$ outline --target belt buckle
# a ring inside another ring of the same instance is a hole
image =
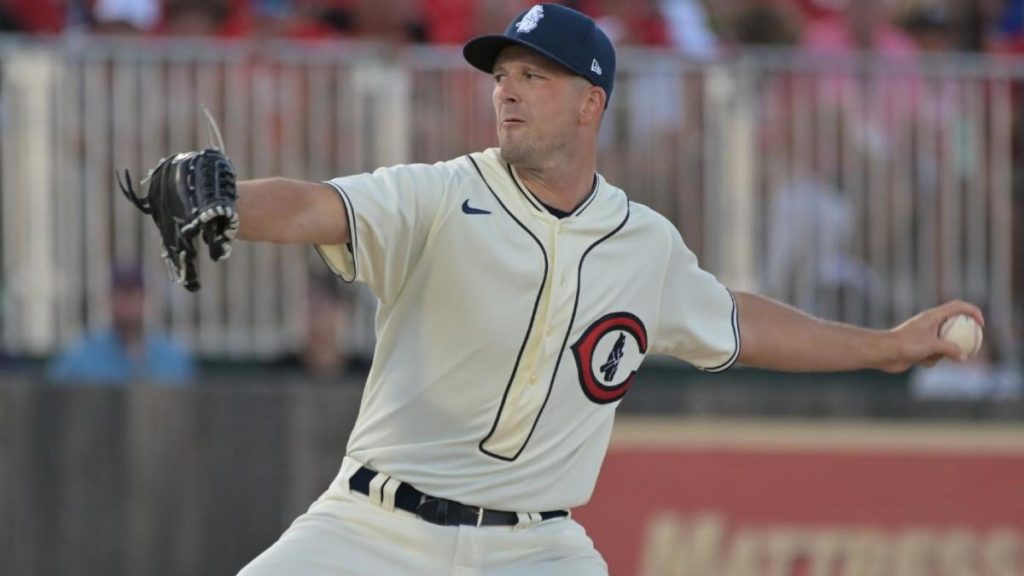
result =
[[[437,525],[446,526],[474,525],[478,527],[483,525],[486,509],[482,507],[475,507],[463,505],[457,502],[441,498],[431,498],[427,497],[416,509],[417,516],[423,520]]]
[[[449,501],[444,499],[425,497],[416,510],[416,515],[423,520],[433,524],[445,526],[449,525]]]

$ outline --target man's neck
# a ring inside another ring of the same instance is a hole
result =
[[[564,162],[541,167],[515,166],[516,173],[529,190],[545,204],[563,211],[572,212],[592,191],[596,166],[594,160],[578,162]]]

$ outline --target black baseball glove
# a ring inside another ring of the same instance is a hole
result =
[[[118,184],[125,196],[144,213],[151,215],[158,228],[164,248],[162,255],[168,264],[172,278],[190,291],[197,291],[200,287],[197,268],[197,238],[200,234],[208,247],[210,256],[216,262],[230,256],[232,242],[239,228],[239,220],[236,209],[237,196],[235,171],[229,159],[221,150],[211,148],[206,150],[183,153],[164,159],[140,182],[140,186],[147,188],[145,196],[139,196],[132,187],[130,174],[124,170],[124,182],[118,172]]]

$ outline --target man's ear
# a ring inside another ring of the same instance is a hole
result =
[[[585,96],[580,109],[580,121],[584,124],[599,122],[604,111],[607,98],[603,88],[588,84]]]

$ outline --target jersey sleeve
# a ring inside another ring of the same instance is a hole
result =
[[[734,363],[739,354],[740,340],[736,302],[731,292],[711,274],[700,268],[696,257],[684,243],[677,230],[669,224],[671,240],[671,247],[664,278],[659,306],[659,323],[651,346],[654,353],[671,355],[690,363],[701,370],[717,372],[725,370]]]
[[[418,164],[381,168],[372,173],[337,178],[326,182],[338,192],[346,208],[351,243],[344,245],[317,245],[317,250],[331,270],[347,282],[358,281],[365,282],[382,302],[392,301],[423,252],[428,234],[443,202],[449,174],[441,165]]]

